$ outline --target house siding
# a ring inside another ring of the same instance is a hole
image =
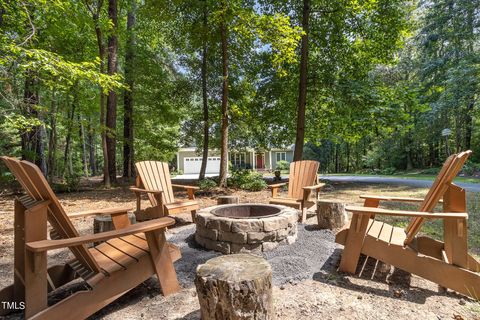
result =
[[[277,161],[276,160],[276,154],[281,152],[285,152],[286,156],[286,161],[291,162],[293,161],[293,150],[285,150],[283,151],[279,150],[271,151],[271,164],[270,161],[270,152],[268,151],[263,152],[265,162],[264,166],[266,170],[270,169],[275,170]],[[184,150],[179,151],[177,156],[178,164],[178,169],[184,171],[184,159],[190,157],[202,157],[201,153],[196,151]],[[233,152],[229,152],[229,162],[230,160],[230,156],[234,154],[243,153],[245,154],[245,167],[253,169],[253,162],[256,161],[255,157],[252,157],[252,151],[238,152]],[[213,150],[209,150],[209,157],[218,156],[220,155],[219,151]],[[263,154],[259,152],[255,154]],[[256,168],[256,162],[255,164],[255,170]]]
[[[194,157],[202,157],[202,154],[195,151],[184,151],[184,150],[178,152],[178,169],[184,171],[184,160],[185,158]],[[209,151],[208,157],[215,156],[219,156],[219,153],[214,151]]]
[[[285,153],[286,155],[286,161],[290,163],[291,162],[293,161],[293,151],[291,150],[288,150],[284,151],[272,151],[272,169],[275,170],[277,165],[277,153]]]

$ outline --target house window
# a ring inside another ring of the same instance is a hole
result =
[[[240,168],[245,166],[245,154],[243,153],[231,153],[230,156],[230,160],[232,164],[233,167]]]
[[[286,152],[277,152],[276,155],[276,159],[277,163],[279,161],[286,161]]]

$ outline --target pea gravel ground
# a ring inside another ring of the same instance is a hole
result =
[[[263,253],[263,257],[271,264],[272,268],[273,284],[279,286],[288,283],[295,283],[307,279],[312,279],[315,274],[322,270],[331,270],[336,263],[338,255],[333,255],[335,251],[334,234],[329,230],[320,230],[311,225],[299,224],[297,241],[290,245],[282,245],[272,251]],[[181,279],[182,285],[191,285],[195,276],[196,266],[220,254],[213,251],[207,251],[198,246],[192,236],[195,231],[194,225],[184,227],[169,237],[169,241],[179,246],[182,252],[182,259],[175,264],[179,279]]]
[[[312,215],[305,226],[299,226],[299,235],[296,243],[265,254],[265,258],[272,264],[274,285],[273,290],[274,306],[277,320],[304,319],[432,319],[480,319],[480,305],[476,302],[451,292],[439,293],[436,285],[418,277],[400,273],[370,259],[366,260],[362,276],[340,274],[335,271],[341,251],[333,242],[333,232],[315,230],[316,219]],[[182,248],[182,259],[174,263],[183,289],[167,297],[162,296],[156,277],[152,277],[89,318],[107,320],[153,319],[176,320],[200,320],[198,300],[193,282],[196,266],[219,254],[201,249],[195,243],[192,236],[194,228],[188,214],[180,215],[177,227],[168,230],[168,238]],[[57,195],[68,213],[91,209],[130,205],[135,207],[135,200],[127,186],[108,190],[97,188],[87,191]],[[9,285],[13,278],[13,205],[15,194],[0,192],[0,288]],[[341,199],[347,203],[362,204],[359,194],[375,194],[417,197],[426,194],[426,189],[396,186],[335,183],[321,193],[322,199]],[[196,194],[202,208],[215,204],[217,195],[232,194],[239,196],[241,202],[267,203],[269,195],[268,191],[250,192],[231,190],[226,193],[217,191]],[[93,222],[91,218],[83,218],[72,221],[81,234],[91,234]],[[67,249],[49,253],[49,259],[52,264],[64,261],[69,254]],[[6,319],[22,319],[21,313],[9,315]],[[143,200],[142,207],[148,206],[148,200]],[[178,197],[187,197],[181,192]]]

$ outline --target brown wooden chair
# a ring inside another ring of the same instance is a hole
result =
[[[346,210],[352,212],[352,218],[350,226],[340,231],[336,236],[336,242],[345,246],[340,263],[339,270],[344,272],[355,273],[361,253],[427,279],[444,287],[472,297],[476,299],[480,298],[480,264],[468,253],[467,238],[467,214],[465,190],[452,183],[472,151],[467,151],[450,156],[446,161],[429,191],[424,199],[374,196],[361,196],[365,200],[364,207],[348,206]],[[429,237],[417,235],[426,219],[442,219],[444,226],[444,242],[436,240]],[[418,212],[391,210],[378,208],[380,201],[397,201],[416,202],[420,204]],[[380,215],[408,217],[412,219],[406,229],[396,227],[374,219]],[[443,198],[443,212],[434,213],[433,210]]]
[[[144,161],[136,163],[137,176],[136,183],[136,187],[129,188],[135,193],[137,201],[137,207],[136,214],[139,221],[147,219],[156,218],[183,212],[191,212],[192,221],[195,221],[196,210],[199,210],[199,204],[195,197],[194,192],[199,189],[198,187],[172,184],[169,170],[168,163],[155,161]],[[174,198],[173,187],[185,189],[188,195],[188,200],[177,200]],[[141,210],[141,194],[146,192],[152,206],[144,210]]]
[[[67,215],[47,182],[37,166],[29,162],[7,157],[1,157],[23,188],[27,195],[15,199],[14,220],[14,283],[0,291],[0,301],[25,303],[25,319],[84,319],[110,303],[155,274],[157,274],[164,296],[180,289],[172,261],[180,259],[180,252],[176,247],[166,242],[164,231],[166,227],[174,224],[174,220],[167,217],[130,225],[127,213],[131,208],[124,208],[90,211]],[[116,230],[90,235],[80,235],[74,227],[70,219],[97,214],[110,214]],[[64,264],[47,266],[47,251],[68,247],[75,257]],[[70,283],[74,280],[81,285],[78,290],[52,305],[48,304],[47,295]],[[106,241],[95,247],[87,248],[86,244],[95,242]],[[2,303],[0,314],[7,314],[10,310]],[[50,234],[51,240],[47,238],[47,221],[53,229]]]
[[[288,187],[288,197],[279,197],[277,194],[279,188],[288,184],[286,183],[282,183],[270,185],[271,191],[271,198],[269,199],[269,203],[283,205],[298,209],[302,211],[301,220],[303,223],[306,219],[307,210],[314,210],[316,206],[316,202],[320,189],[326,184],[319,183],[317,174],[319,167],[319,161],[304,160],[290,163],[290,167]],[[315,201],[311,201],[309,198],[312,191],[315,191]]]

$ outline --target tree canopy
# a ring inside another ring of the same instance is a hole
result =
[[[387,170],[405,170],[438,166],[449,153],[464,149],[479,149],[480,143],[477,122],[480,79],[480,0],[453,0],[423,1],[386,0],[342,1],[308,0],[257,1],[169,0],[146,1],[130,0],[26,0],[14,1],[0,0],[0,154],[19,156],[37,163],[50,179],[105,174],[107,184],[121,174],[130,177],[134,174],[133,161],[152,159],[172,162],[180,146],[196,146],[200,155],[202,149],[241,150],[251,147],[261,150],[297,143],[296,148],[305,145],[299,157],[319,160],[324,172]],[[452,135],[442,136],[443,129],[451,129]],[[228,160],[223,153],[225,167]]]

